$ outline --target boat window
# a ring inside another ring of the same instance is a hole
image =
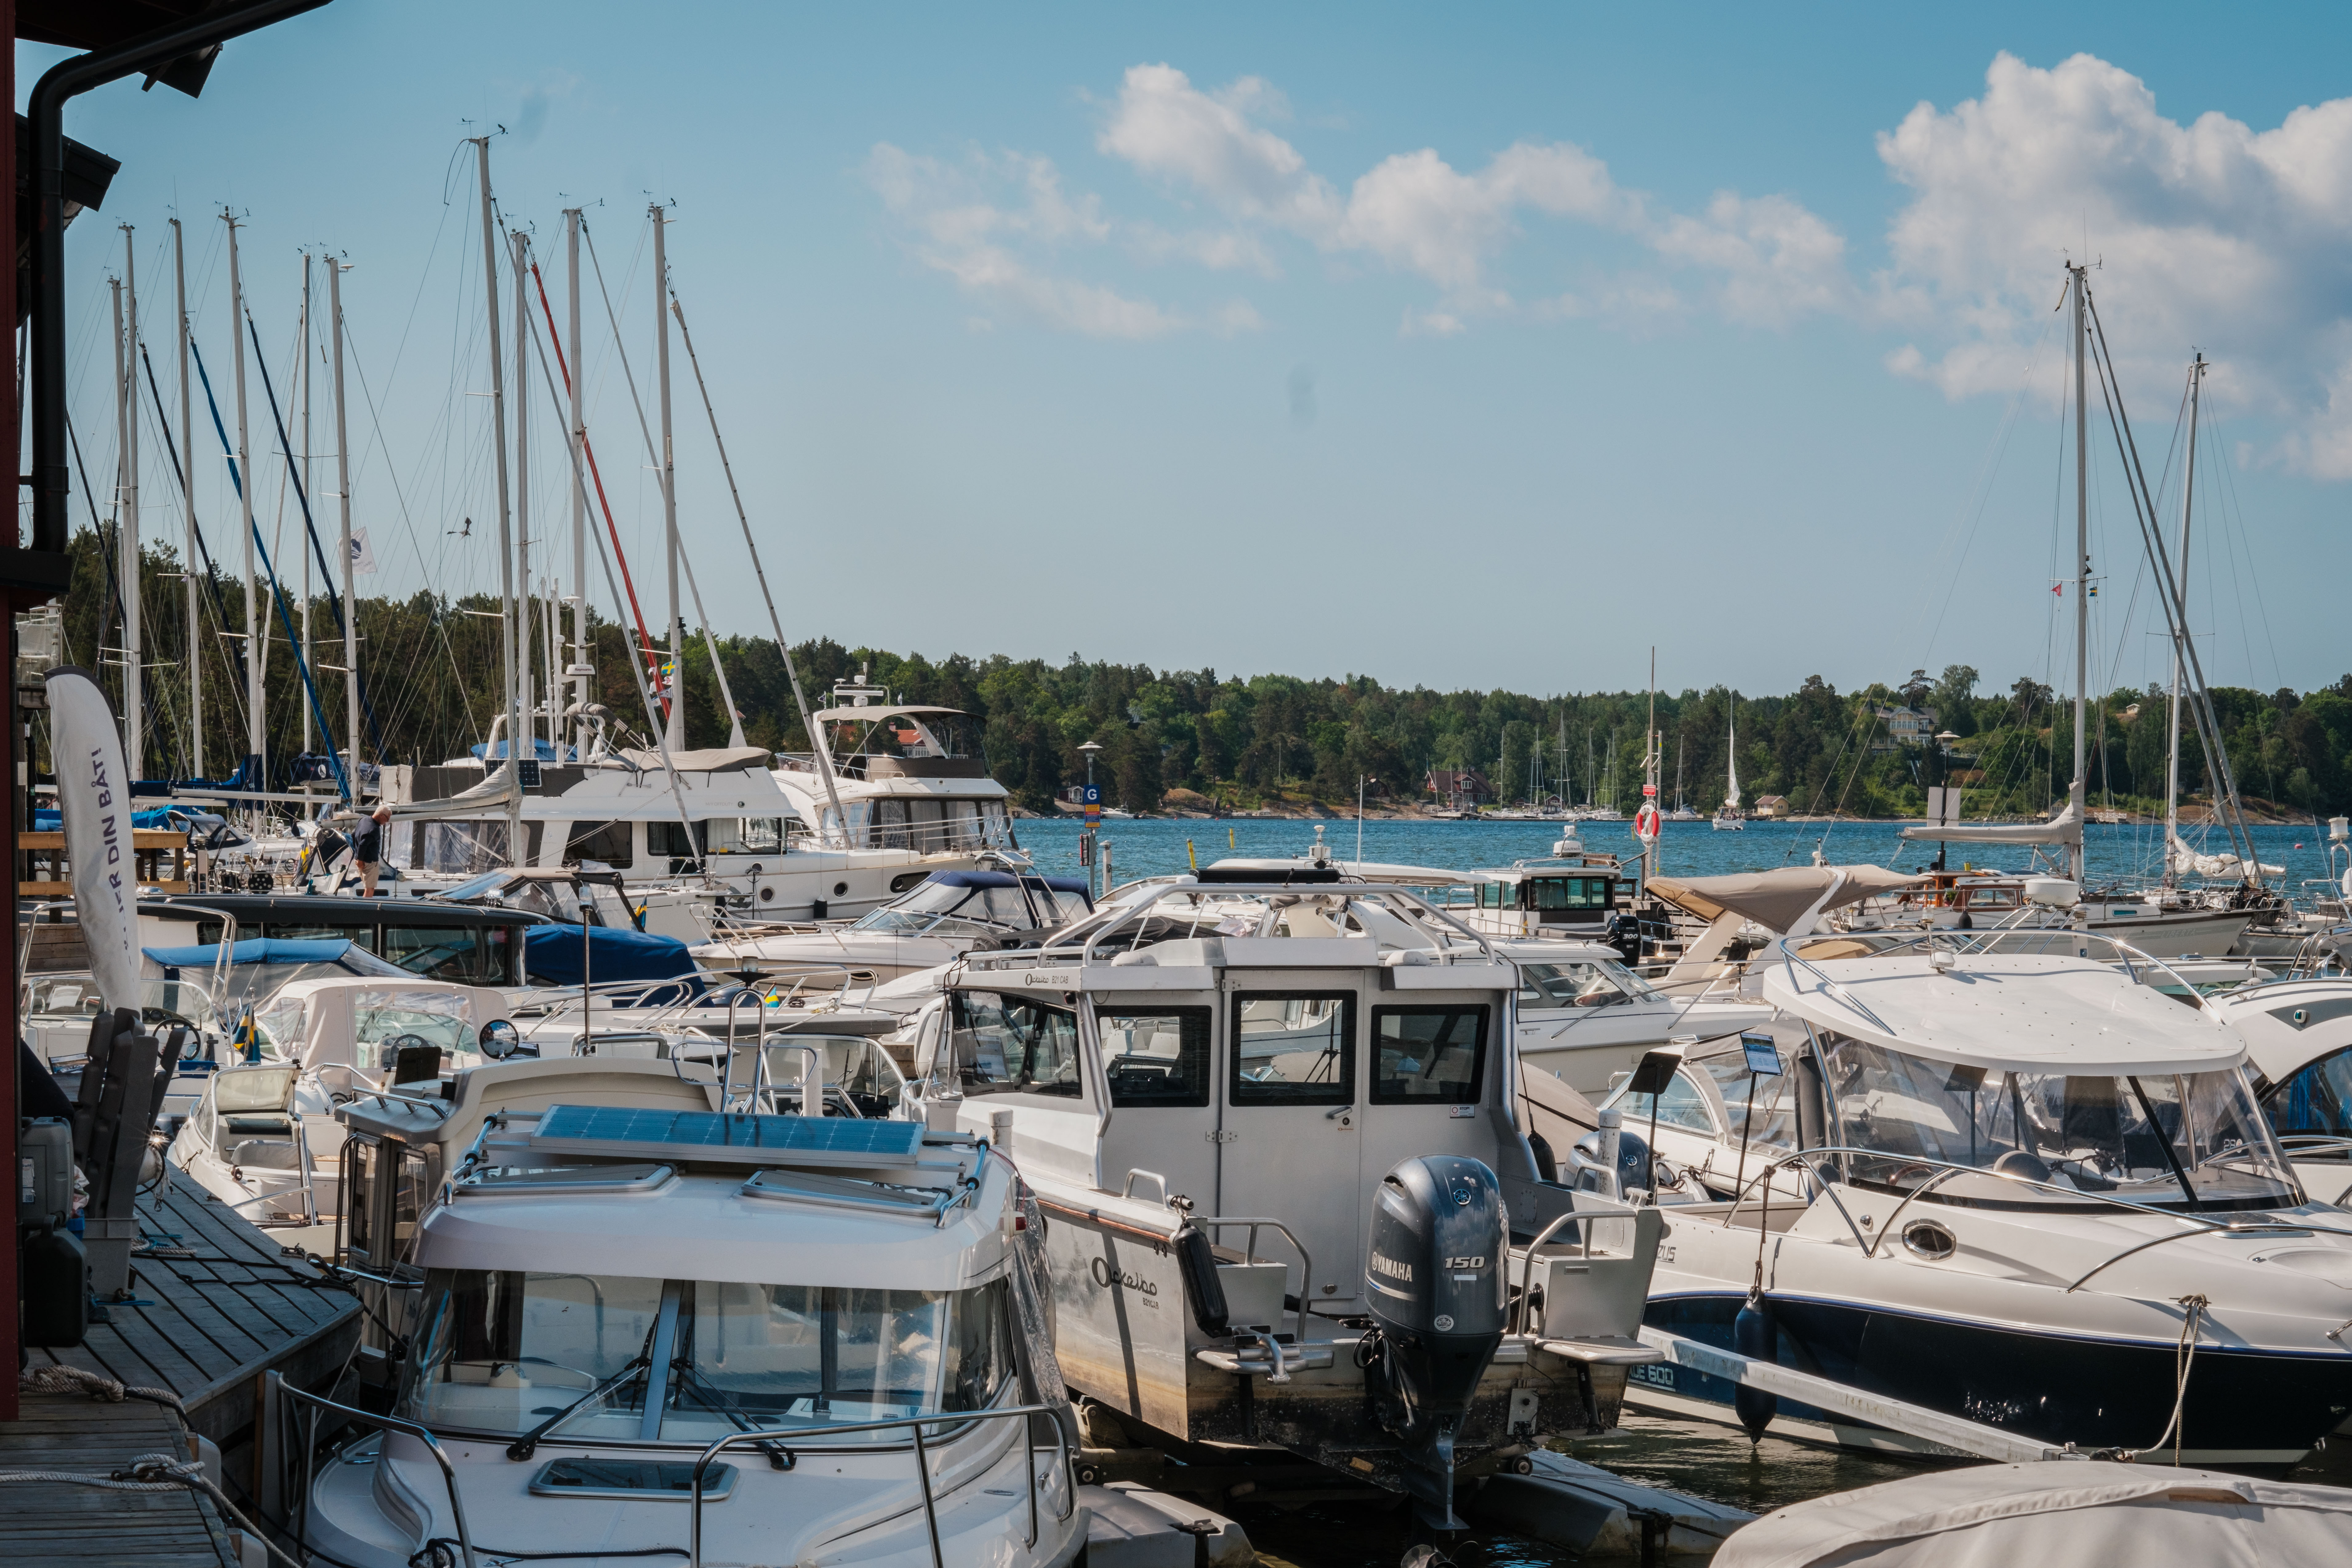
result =
[[[1544,877],[1530,879],[1527,885],[1531,892],[1530,907],[1538,910],[1607,910],[1610,907],[1611,879],[1605,877]]]
[[[1795,1095],[1787,1089],[1789,1074],[1750,1077],[1744,1051],[1735,1044],[1729,1050],[1713,1051],[1692,1061],[1691,1066],[1707,1075],[1722,1104],[1727,1134],[1736,1142],[1745,1130],[1749,1141],[1795,1148]],[[1752,1082],[1755,1103],[1751,1113],[1749,1107]]]
[[[2304,1067],[2281,1083],[2263,1090],[2263,1107],[2279,1136],[2352,1136],[2352,1047],[2320,1058]]]
[[[955,1293],[696,1281],[683,1292],[677,1335],[678,1352],[663,1401],[662,1439],[707,1443],[751,1425],[809,1436],[811,1428],[982,1408],[992,1403],[1011,1377],[1010,1329],[1003,1282]],[[904,1443],[902,1430],[847,1435],[844,1442]]]
[[[373,1262],[372,1250],[374,1215],[373,1203],[375,1173],[380,1162],[380,1146],[374,1138],[354,1133],[346,1140],[340,1161],[341,1189],[339,1209],[346,1240],[354,1260],[365,1264]]]
[[[351,942],[368,951],[377,951],[376,928],[373,924],[321,924],[304,922],[269,922],[262,931],[246,934],[257,934],[278,940],[339,940]]]
[[[1673,1127],[1714,1138],[1718,1131],[1711,1118],[1704,1093],[1687,1068],[1678,1069],[1667,1087],[1654,1098],[1655,1121],[1659,1127]],[[1626,1128],[1646,1131],[1653,1113],[1653,1096],[1628,1094],[1621,1084],[1603,1104],[1622,1110]]]
[[[662,1281],[637,1278],[508,1271],[431,1269],[426,1273],[420,1323],[397,1407],[399,1415],[425,1426],[519,1435],[581,1402],[649,1352],[663,1294]],[[646,1384],[643,1374],[624,1380],[565,1425],[562,1434],[577,1438],[635,1439]]]
[[[1097,1014],[1097,1025],[1113,1107],[1204,1107],[1209,1104],[1211,1009],[1204,1007],[1168,1007],[1147,1012],[1106,1012]]]
[[[2033,1188],[1972,1175],[1947,1178],[1922,1200],[2046,1205],[2067,1201],[2065,1193],[2106,1194],[2142,1204],[2187,1206],[2183,1178],[2201,1208],[2269,1207],[2300,1201],[2295,1185],[2241,1068],[2200,1073],[2131,1076],[2000,1073],[1931,1060],[1833,1036],[1826,1058],[1843,1143],[1873,1152],[1851,1159],[1851,1179],[1908,1190],[1942,1173],[1916,1161],[1930,1158],[2049,1184]]]
[[[959,991],[952,995],[950,1039],[953,1068],[965,1094],[1022,1092],[1075,1098],[1081,1096],[1076,1014],[1068,1009],[999,994]]]
[[[502,984],[502,957],[491,951],[493,940],[502,948],[505,927],[470,927],[390,926],[384,931],[382,955],[404,969],[425,977],[467,984]]]
[[[406,1261],[413,1257],[416,1228],[439,1182],[440,1153],[437,1146],[417,1148],[397,1143],[387,1145],[385,1158],[388,1163],[396,1152],[397,1167],[385,1173],[393,1178],[386,1262]]]
[[[1230,1100],[1232,1104],[1352,1105],[1356,1098],[1356,995],[1351,992],[1237,993],[1234,1005],[1234,1045]]]
[[[476,1027],[471,1019],[471,999],[463,993],[431,990],[355,990],[352,995],[356,1067],[372,1073],[392,1068],[397,1056],[393,1043],[411,1047],[419,1043],[438,1047],[447,1056],[476,1050]]]
[[[573,867],[591,860],[615,869],[628,869],[634,865],[633,825],[627,822],[575,822],[570,825],[562,863]]]
[[[773,853],[782,848],[783,819],[779,817],[753,818],[713,818],[698,824],[710,854],[751,853]]]
[[[536,858],[541,823],[525,823],[525,852],[520,858],[509,854],[509,824],[502,820],[436,820],[422,822],[413,869],[472,877],[516,863],[530,864]]]
[[[1514,890],[1507,884],[1496,882],[1481,882],[1475,887],[1477,908],[1497,910],[1507,907],[1507,900]]]
[[[1478,1100],[1487,1035],[1488,1007],[1479,1005],[1381,1006],[1372,1009],[1374,1066],[1370,1099],[1374,1104],[1475,1103]]]
[[[1608,1006],[1656,998],[1656,992],[1647,984],[1616,961],[1595,959],[1519,964],[1522,984],[1517,996],[1522,1006],[1541,1008]]]

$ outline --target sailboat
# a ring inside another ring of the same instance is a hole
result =
[[[1727,791],[1725,800],[1711,821],[1715,831],[1743,831],[1745,818],[1741,807],[1741,792],[1737,772],[1736,718],[1735,713],[1729,722],[1727,748]]]

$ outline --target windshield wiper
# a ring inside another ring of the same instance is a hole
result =
[[[526,1460],[531,1458],[537,1445],[572,1415],[595,1404],[631,1379],[645,1376],[651,1369],[651,1357],[641,1353],[604,1382],[509,1446],[506,1456],[511,1460]]]
[[[682,1359],[672,1363],[672,1373],[680,1377],[679,1391],[688,1394],[709,1407],[727,1417],[740,1432],[758,1432],[763,1430],[744,1413],[731,1395],[710,1380],[697,1365]],[[772,1469],[782,1471],[793,1468],[797,1459],[790,1448],[779,1442],[768,1441],[752,1445],[767,1455]]]

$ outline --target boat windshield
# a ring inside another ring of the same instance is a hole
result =
[[[770,1430],[803,1439],[827,1426],[982,1409],[996,1400],[1013,1373],[1003,1282],[949,1293],[505,1271],[433,1269],[427,1272],[416,1348],[402,1384],[397,1414],[433,1428],[510,1436],[530,1432],[560,1416],[553,1440],[708,1443],[734,1431]],[[903,1430],[845,1435],[843,1443],[904,1443]],[[667,1346],[667,1365],[649,1366],[656,1346]]]
[[[980,887],[927,880],[887,905],[870,911],[851,924],[850,930],[894,934],[983,934],[1001,930],[1027,931],[1036,929],[1039,917],[1056,924],[1066,912],[1057,905],[1055,891],[1045,887]],[[1083,912],[1083,903],[1076,894],[1061,895]]]
[[[2302,1196],[2242,1069],[2129,1076],[2005,1073],[1911,1056],[1841,1037],[1827,1036],[1825,1061],[1839,1143],[1871,1152],[1847,1158],[1848,1177],[1858,1184],[1907,1191],[1944,1176],[1921,1200],[1994,1205],[2063,1203],[2068,1190],[2147,1205],[2203,1209],[2260,1208],[2296,1205]],[[2050,1184],[2035,1188],[1972,1175],[1949,1176],[1926,1158]]]
[[[1518,965],[1521,978],[1520,1006],[1540,1008],[1607,1006],[1657,999],[1659,993],[1622,963],[1612,959],[1580,959],[1547,963],[1523,963]]]

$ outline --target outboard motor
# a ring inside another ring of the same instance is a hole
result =
[[[1373,1407],[1383,1426],[1402,1440],[1417,1518],[1431,1531],[1465,1530],[1453,1510],[1454,1443],[1476,1388],[1505,1332],[1508,1235],[1506,1211],[1496,1176],[1486,1164],[1467,1157],[1432,1155],[1403,1161],[1383,1178],[1374,1208],[1366,1296],[1375,1325],[1359,1351]]]

